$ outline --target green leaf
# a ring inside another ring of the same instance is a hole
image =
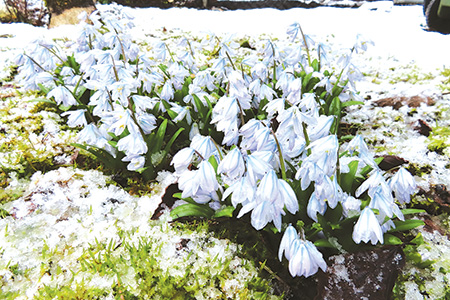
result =
[[[213,167],[216,173],[217,173],[218,163],[215,157],[215,156],[212,155],[208,160]]]
[[[205,107],[202,102],[198,96],[194,94],[193,96],[192,94],[194,101],[195,105],[199,114],[201,118],[203,121],[206,115]]]
[[[176,139],[181,133],[183,130],[184,132],[184,128],[179,128],[177,131],[172,137],[167,144],[164,151],[167,153],[169,153],[170,149],[171,149],[172,145]]]
[[[365,103],[361,101],[347,101],[342,103],[341,102],[341,106],[342,108],[355,105],[362,105]]]
[[[427,212],[425,210],[421,209],[402,209],[401,211],[403,215],[418,214]]]
[[[333,244],[332,244],[326,239],[320,239],[316,241],[315,240],[314,245],[317,247],[331,248],[335,249],[335,245],[334,247]]]
[[[387,245],[402,245],[403,243],[401,239],[393,235],[389,234],[384,234],[384,244]]]
[[[313,67],[314,71],[318,72],[319,70],[320,65],[318,60],[316,59],[314,59],[311,65]]]
[[[167,127],[168,121],[169,120],[165,119],[164,120],[159,127],[155,137],[154,145],[152,145],[152,151],[150,152],[155,153],[161,151]]]
[[[211,208],[206,204],[201,205],[201,204],[188,203],[175,207],[170,213],[171,217],[176,218],[186,217],[189,216],[194,216],[207,218],[211,218],[214,214],[214,210]]]
[[[396,227],[393,229],[389,230],[389,232],[393,232],[408,231],[417,227],[425,225],[425,224],[423,221],[415,219],[408,219],[410,220],[400,221],[398,220],[394,221],[394,223]]]
[[[330,104],[329,111],[328,115],[336,115],[339,119],[341,115],[342,106],[341,108],[341,102],[339,98],[340,97],[334,97],[331,102]]]
[[[410,241],[411,244],[415,244],[415,245],[419,246],[425,243],[425,242],[421,233],[420,231],[415,238]]]
[[[223,208],[221,208],[214,213],[213,218],[226,217],[233,217],[233,213],[235,209],[235,207],[231,206],[227,206]]]
[[[340,174],[340,181],[342,189],[346,192],[349,193],[353,192],[352,189],[353,184],[354,184],[356,179],[355,178],[358,167],[359,161],[355,160],[351,161],[348,165],[349,169],[349,172]]]
[[[36,102],[40,102],[44,103],[55,104],[55,102],[51,100],[44,98],[36,98],[34,99],[26,101],[32,103]]]

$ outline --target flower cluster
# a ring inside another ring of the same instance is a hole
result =
[[[363,139],[356,135],[348,144],[339,139],[340,123],[345,107],[362,103],[352,83],[361,75],[351,63],[352,53],[363,49],[367,43],[361,40],[345,55],[334,61],[330,59],[324,45],[317,45],[317,54],[313,51],[314,41],[303,33],[299,24],[294,24],[288,29],[289,41],[261,40],[244,49],[230,37],[223,38],[210,34],[198,41],[180,37],[176,41],[156,40],[147,52],[140,49],[127,32],[132,26],[132,20],[119,9],[91,15],[92,24],[84,23],[77,42],[66,46],[64,50],[51,43],[39,41],[33,49],[18,57],[19,73],[26,87],[42,90],[59,105],[70,126],[80,126],[79,141],[105,161],[119,167],[125,162],[129,171],[138,171],[151,178],[160,170],[169,167],[170,157],[178,179],[181,196],[187,203],[174,209],[172,216],[195,215],[209,217],[225,216],[247,218],[256,229],[272,228],[274,232],[285,232],[280,245],[280,261],[284,252],[292,276],[309,276],[327,267],[317,247],[332,247],[349,251],[362,242],[375,244],[396,239],[388,233],[397,228],[393,218],[407,223],[393,195],[402,203],[408,202],[415,189],[413,177],[403,168],[392,175],[381,171]],[[353,240],[346,238],[352,232]]]

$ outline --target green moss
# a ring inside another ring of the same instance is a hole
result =
[[[443,79],[441,86],[440,84],[439,86],[443,92],[447,92],[450,91],[450,68],[444,68],[440,73],[440,75],[445,77],[444,81]]]
[[[450,128],[445,126],[437,126],[435,127],[434,127],[429,137],[428,138],[428,144],[427,148],[431,151],[435,152],[439,154],[444,154],[444,150],[448,147],[450,146]]]
[[[410,173],[415,176],[421,177],[425,174],[430,174],[433,169],[434,168],[430,165],[424,164],[426,165],[420,165],[416,163],[410,163],[407,168]]]
[[[422,84],[426,81],[434,79],[436,77],[431,73],[424,73],[415,65],[408,65],[403,68],[402,72],[396,71],[395,75],[390,78],[389,83],[394,84],[400,82],[404,82],[412,84]],[[396,69],[392,69],[393,72]]]
[[[103,289],[98,288],[94,287],[89,287],[83,282],[80,284],[76,284],[74,288],[70,286],[65,285],[52,287],[44,285],[44,287],[39,290],[38,295],[34,299],[44,300],[48,299],[49,300],[55,299],[66,300],[78,299],[89,300],[99,300],[104,299],[109,293]]]
[[[134,242],[125,241],[116,247],[112,241],[108,244],[98,243],[88,248],[80,259],[82,272],[90,273],[107,278],[112,282],[111,290],[115,298],[136,299],[152,299],[156,297],[163,299],[197,299],[198,297],[223,299],[229,297],[236,299],[267,299],[274,298],[271,294],[272,287],[269,281],[260,277],[238,278],[243,275],[237,274],[235,257],[231,256],[210,258],[207,265],[201,265],[183,262],[181,266],[171,265],[171,270],[162,268],[161,259],[164,243],[152,237],[144,237]],[[181,256],[185,256],[185,261],[196,260],[198,253],[195,249],[183,254],[183,252],[190,240],[187,232],[183,231],[184,236],[176,246]],[[246,280],[245,284],[237,290],[231,291],[226,286],[235,279]],[[239,268],[244,269],[248,268],[251,275],[254,269],[250,262],[241,261]],[[203,223],[192,230],[199,232],[207,227],[207,223]],[[206,248],[211,247],[213,242],[208,238],[201,247]],[[124,241],[132,237],[127,232],[124,236]],[[189,227],[180,224],[176,230]],[[110,280],[112,275],[116,279]],[[59,300],[59,295],[55,295]]]

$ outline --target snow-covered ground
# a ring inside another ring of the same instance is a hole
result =
[[[380,153],[398,155],[420,166],[431,165],[434,170],[419,181],[419,185],[426,189],[430,183],[450,185],[450,173],[446,167],[449,162],[448,154],[441,155],[428,151],[426,138],[413,130],[413,123],[419,118],[431,125],[448,126],[449,97],[442,94],[441,84],[447,80],[442,74],[443,70],[450,69],[450,35],[425,31],[425,21],[421,6],[393,6],[391,1],[366,3],[358,9],[322,7],[311,9],[293,9],[281,11],[274,9],[263,9],[228,11],[175,8],[164,10],[153,8],[138,9],[124,8],[130,15],[135,17],[132,35],[137,40],[151,39],[157,31],[191,32],[194,36],[210,31],[220,35],[235,34],[236,38],[268,36],[281,39],[286,38],[286,28],[294,22],[300,22],[304,32],[316,41],[328,44],[332,49],[351,48],[358,35],[373,42],[364,53],[355,56],[353,62],[367,77],[356,85],[363,97],[374,100],[390,96],[407,96],[422,95],[431,96],[436,103],[433,107],[423,105],[412,112],[412,108],[404,107],[397,111],[391,108],[374,108],[369,100],[366,105],[351,112],[347,118],[349,122],[368,125],[377,124],[377,128],[362,126],[361,132],[369,141],[383,141],[383,149],[377,148]],[[160,198],[161,190],[151,196],[151,204],[145,202],[147,198],[131,198],[115,188],[107,188],[103,176],[96,173],[83,172],[82,176],[73,171],[61,170],[44,175],[37,173],[28,185],[26,196],[6,207],[16,213],[16,217],[28,218],[24,225],[12,219],[0,219],[3,225],[9,224],[6,230],[0,226],[1,239],[12,247],[0,253],[11,261],[0,260],[0,287],[14,279],[17,274],[12,274],[4,264],[36,267],[28,276],[32,279],[39,278],[46,284],[56,267],[49,267],[43,271],[36,266],[42,263],[47,264],[49,259],[37,256],[35,252],[42,251],[43,246],[52,248],[57,255],[64,255],[67,246],[72,257],[64,264],[60,263],[60,269],[69,268],[82,253],[81,247],[76,250],[72,240],[74,236],[90,235],[82,244],[94,243],[94,231],[107,228],[108,238],[116,238],[116,231],[129,229],[130,223],[123,226],[123,222],[132,221],[146,222],[145,216],[131,214],[131,210],[145,205],[149,215]],[[21,52],[28,43],[37,38],[62,38],[75,39],[77,32],[75,26],[63,26],[49,30],[24,24],[0,24],[0,79],[9,74],[8,66],[16,54]],[[29,252],[27,240],[17,243],[18,238],[11,233],[16,230],[25,236],[34,234],[33,248]],[[62,200],[55,196],[51,189],[70,198],[70,203],[58,204],[56,209],[49,204]],[[45,232],[30,232],[24,226],[39,224],[50,229]],[[409,289],[409,299],[422,299],[414,282]],[[22,277],[21,282],[31,295],[40,285],[31,285]],[[35,208],[31,205],[41,205],[41,215],[33,215]],[[70,221],[78,222],[79,229],[61,227],[70,225]],[[96,217],[100,219],[102,228],[91,222]],[[192,241],[191,249],[197,248],[195,237],[189,237]],[[71,208],[77,211],[72,216],[66,214]],[[54,275],[62,280],[70,274]],[[107,212],[114,207],[116,213],[109,216]],[[437,238],[425,235],[426,239],[430,241]],[[66,189],[72,186],[77,190],[71,192]],[[98,210],[92,213],[93,207],[98,206]],[[110,203],[112,198],[119,203]],[[85,204],[92,199],[92,205]],[[107,7],[99,5],[99,10]],[[14,253],[21,254],[15,258]],[[81,216],[82,212],[89,216]],[[134,238],[142,236],[142,232]]]

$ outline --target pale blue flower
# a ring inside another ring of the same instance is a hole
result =
[[[171,165],[174,165],[175,170],[178,174],[186,170],[191,163],[195,151],[194,149],[190,147],[186,147],[177,152],[174,156],[171,162]]]
[[[255,207],[253,209],[251,215],[251,223],[253,227],[257,230],[261,230],[263,228],[272,220],[271,215],[271,204],[265,201],[261,202],[257,203]]]
[[[167,80],[164,85],[161,91],[160,97],[165,100],[168,101],[170,101],[174,96],[174,89],[173,89],[171,80]]]
[[[137,121],[139,126],[145,134],[150,134],[156,127],[156,117],[151,114],[145,113],[139,113],[137,117]]]
[[[250,109],[251,107],[250,102],[251,104],[251,96],[249,95],[247,85],[244,80],[241,73],[236,71],[232,71],[228,76],[229,88],[229,95],[230,97],[234,97],[239,101],[240,105],[243,110]]]
[[[302,89],[302,79],[300,78],[296,78],[291,82],[290,83],[287,92],[287,101],[288,101],[293,105],[295,105],[301,101]]]
[[[264,108],[263,108],[268,114],[268,118],[271,119],[276,113],[280,114],[284,111],[285,107],[285,99],[283,98],[277,98],[279,99],[274,99],[268,102]]]
[[[213,167],[209,161],[205,160],[201,161],[198,167],[199,184],[203,191],[207,193],[211,193],[219,189],[219,185],[217,181],[216,174],[216,173]]]
[[[129,132],[138,132],[139,130],[132,117],[132,113],[129,109],[125,109],[120,106],[116,106],[113,110],[102,115],[102,120],[104,124],[108,126],[108,131],[113,133],[117,136],[120,136],[126,127]]]
[[[303,276],[307,278],[312,275],[316,274],[319,268],[325,273],[327,266],[322,254],[321,254],[313,243],[307,240],[299,239],[298,247],[294,245],[294,247],[291,259],[289,262],[289,270],[292,276]]]
[[[329,135],[330,133],[330,129],[335,119],[334,116],[329,116],[321,115],[321,116],[317,118],[317,123],[315,126],[311,126],[307,128],[308,135],[311,141],[314,141],[322,138]]]
[[[129,154],[130,155],[139,155],[147,153],[148,149],[148,147],[140,133],[135,132],[131,132],[130,134],[125,137],[124,137],[118,141],[117,145],[117,149],[120,151],[124,151],[128,157]]]
[[[319,200],[328,203],[330,208],[334,209],[341,198],[342,193],[343,193],[341,188],[337,182],[336,176],[333,176],[333,180],[328,176],[325,175],[318,178],[315,183],[315,190],[314,192]]]
[[[297,22],[295,22],[289,26],[286,32],[289,37],[290,37],[293,42],[301,30],[300,28],[300,24]]]
[[[215,200],[219,200],[216,191],[220,188],[217,180],[215,171],[211,164],[207,161],[204,160],[200,162],[197,170],[190,171],[186,171],[181,173],[178,181],[179,187],[182,191],[182,198],[192,197],[197,203],[201,203],[203,204],[208,202],[212,199]]]
[[[299,209],[297,199],[293,190],[288,183],[283,180],[278,178],[274,170],[269,170],[263,177],[260,182],[256,191],[256,204],[251,215],[251,222],[255,229],[259,230],[266,226],[268,222],[272,221],[277,229],[281,231],[281,218],[285,213],[284,208],[285,208],[294,215]]]
[[[290,260],[292,256],[291,249],[292,251],[291,246],[292,242],[298,238],[298,236],[297,232],[293,226],[289,225],[286,229],[281,240],[279,248],[278,257],[281,263],[282,259],[283,253],[288,260]]]
[[[232,145],[237,143],[239,136],[238,124],[241,123],[237,116],[240,112],[239,106],[236,98],[224,96],[219,99],[217,103],[213,109],[213,116],[211,122],[212,124],[216,124],[216,130],[224,132],[225,136],[222,144],[228,145]]]
[[[138,95],[134,95],[130,98],[132,98],[138,112],[139,111],[144,111],[144,112],[148,109],[154,109],[152,108],[156,105],[157,101],[147,96]]]
[[[118,81],[120,82],[115,82],[111,87],[111,91],[113,100],[119,100],[120,104],[125,107],[127,107],[129,103],[128,98],[131,94],[133,92],[136,90],[134,85],[132,82],[128,81]]]
[[[355,224],[352,236],[354,241],[358,244],[362,242],[367,243],[371,241],[372,245],[379,243],[377,242],[383,243],[383,233],[380,225],[376,217],[371,208],[367,207],[363,209],[363,210],[356,224]]]
[[[280,197],[286,208],[291,214],[295,214],[299,209],[299,206],[297,198],[294,191],[290,185],[285,180],[281,179],[278,180],[279,187]]]
[[[127,164],[127,169],[130,171],[135,171],[144,167],[145,165],[145,157],[144,157],[140,155],[129,155],[131,156],[126,156],[121,160],[125,162],[129,162],[128,166]]]
[[[209,136],[203,136],[199,134],[196,134],[192,139],[190,146],[192,148],[200,155],[202,159],[207,160],[209,159],[211,155],[215,154],[217,151],[217,149],[213,142]]]
[[[410,203],[410,196],[414,193],[417,186],[416,182],[414,181],[414,177],[405,169],[402,166],[396,173],[389,181],[389,185],[394,192],[396,197],[400,203]]]
[[[49,98],[53,97],[55,101],[58,105],[62,103],[65,106],[70,106],[78,104],[72,93],[65,87],[60,85],[56,87],[49,92],[47,96]]]
[[[313,142],[307,147],[311,149],[311,155],[304,160],[310,160],[316,164],[322,170],[324,174],[328,176],[332,176],[335,171],[338,158],[339,143],[336,135],[328,135]]]
[[[357,199],[350,195],[344,193],[341,202],[343,210],[343,216],[347,218],[355,216],[360,215],[361,207],[361,201]]]
[[[284,60],[287,64],[295,67],[295,65],[302,61],[303,56],[303,52],[301,46],[299,45],[295,45],[288,55]]]
[[[171,103],[172,107],[171,106],[171,110],[178,114],[177,115],[172,121],[176,123],[184,119],[186,119],[186,122],[190,125],[192,122],[191,113],[190,115],[189,108],[186,106],[181,106],[175,103]]]
[[[102,137],[102,135],[98,128],[92,123],[86,126],[78,133],[77,137],[80,142],[85,142],[90,145],[96,145],[98,140]]]
[[[249,181],[248,177],[244,176],[231,185],[224,193],[222,199],[226,199],[231,194],[231,200],[233,207],[237,207],[238,204],[242,204],[245,208],[245,204],[254,203],[254,199],[256,192],[256,186]],[[246,212],[243,208],[239,213],[238,218],[248,212],[248,211],[254,207],[246,207],[251,208]]]
[[[272,158],[273,153],[266,151],[262,152],[253,152],[251,155],[247,156],[246,162],[247,170],[247,175],[251,183],[255,185],[257,181],[261,179],[265,173],[272,169],[271,165],[269,163]]]
[[[194,81],[193,79],[192,85],[204,88],[206,87],[209,91],[213,91],[216,88],[215,83],[215,78],[211,75],[211,71],[209,70],[202,70],[204,71],[199,71],[195,76]]]
[[[242,177],[245,172],[245,166],[243,157],[240,150],[237,147],[228,152],[228,153],[223,159],[220,163],[218,167],[218,173],[221,173],[232,179]]]
[[[278,77],[278,80],[275,86],[277,89],[281,89],[285,95],[286,93],[287,95],[290,86],[291,84],[295,79],[295,77],[293,73],[294,71],[292,67],[288,67],[280,73]]]
[[[301,189],[304,190],[309,187],[310,183],[317,180],[322,176],[324,175],[324,174],[321,168],[314,162],[310,160],[305,159],[302,163],[300,169],[296,172],[295,179],[300,180],[301,180]]]
[[[383,218],[386,216],[390,218],[392,218],[394,214],[393,210],[395,205],[392,195],[388,193],[383,192],[383,188],[380,186],[378,186],[375,191],[371,198],[369,205],[370,208],[375,209],[379,211],[379,215]]]
[[[293,277],[298,276],[303,276],[308,277],[316,273],[320,267],[320,269],[325,272],[327,268],[325,260],[323,259],[323,255],[318,251],[316,247],[312,242],[302,239],[300,239],[295,229],[292,225],[289,225],[286,230],[281,241],[278,256],[281,262],[283,253],[289,261],[289,269],[290,273]]]
[[[79,109],[81,110],[67,111],[61,114],[61,116],[68,116],[68,118],[67,125],[70,127],[78,127],[78,126],[82,127],[87,125],[87,122],[85,116],[86,109]]]
[[[318,199],[315,192],[313,192],[308,202],[307,209],[307,214],[310,218],[316,222],[318,221],[317,214],[324,215],[327,209],[327,205],[325,201]]]
[[[370,195],[372,198],[378,186],[382,185],[380,184],[384,184],[386,185],[385,179],[384,178],[379,170],[374,170],[370,176],[359,186],[355,192],[356,197],[358,197],[367,190],[368,190],[369,197]]]

